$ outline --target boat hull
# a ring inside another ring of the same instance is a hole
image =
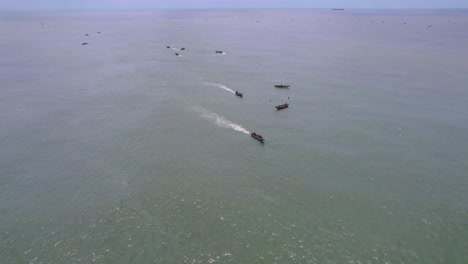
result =
[[[284,109],[289,107],[289,104],[286,103],[286,104],[276,106],[274,107],[278,110]]]
[[[260,135],[259,135],[254,132],[255,133],[251,133],[251,137],[261,142],[262,143],[264,143],[265,138]]]

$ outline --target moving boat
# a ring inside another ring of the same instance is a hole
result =
[[[180,54],[179,53],[175,53],[176,56],[180,56]]]
[[[289,88],[290,86],[291,85],[286,85],[280,84],[278,85],[274,85],[274,87],[279,88]]]
[[[222,52],[224,51],[217,51],[219,50],[215,51],[215,53],[220,54],[224,53]]]
[[[238,96],[242,98],[243,96],[243,94],[237,91],[236,90],[235,95]]]
[[[170,46],[166,46],[166,48],[170,48]]]
[[[260,135],[255,133],[256,132],[252,132],[251,134],[251,138],[252,137],[263,143],[264,142],[265,138]]]
[[[287,103],[284,104],[276,106],[274,107],[278,110],[282,110],[280,109],[288,108],[289,104]]]

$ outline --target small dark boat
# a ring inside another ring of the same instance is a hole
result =
[[[274,87],[279,88],[288,88],[291,86],[289,85],[285,85],[282,84],[278,85],[274,85]]]
[[[82,45],[87,45],[89,43],[82,43]]]
[[[166,48],[170,48],[170,46],[166,46]]]
[[[280,109],[288,108],[289,104],[287,103],[284,104],[276,106],[274,107],[278,110],[282,110]]]
[[[185,50],[184,46],[182,49],[181,47],[181,50]]]
[[[252,137],[263,143],[264,142],[265,138],[260,135],[255,133],[256,132],[252,132],[251,134],[251,138]]]
[[[180,56],[180,54],[179,53],[175,53],[176,56]]]
[[[220,54],[224,53],[222,52],[224,51],[217,51],[219,50],[215,51],[215,53]]]
[[[237,91],[236,90],[235,95],[238,96],[242,98],[243,96],[243,94]]]
[[[89,34],[84,34],[87,36],[89,36]]]

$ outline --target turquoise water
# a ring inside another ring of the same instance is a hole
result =
[[[466,11],[292,10],[170,10],[164,11],[0,13],[0,263],[467,263],[467,227],[468,68],[468,16]],[[248,136],[253,130],[266,138],[264,146]],[[276,112],[275,105],[289,102],[290,108]],[[278,83],[291,84],[290,90],[273,88]],[[232,94],[236,90],[244,94],[243,99]]]

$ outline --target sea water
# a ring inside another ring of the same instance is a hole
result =
[[[468,60],[468,13],[463,10],[342,10],[254,10],[191,10],[0,13],[0,263],[467,263]],[[264,145],[249,136],[252,131],[266,137]],[[289,102],[290,107],[278,112],[273,106]],[[275,83],[292,85],[289,89],[274,88]],[[234,95],[235,90],[244,93],[243,99]]]

